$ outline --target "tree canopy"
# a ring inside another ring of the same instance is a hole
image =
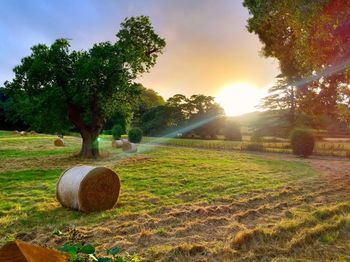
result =
[[[280,1],[272,0],[244,0],[244,6],[248,8],[250,14],[247,27],[249,31],[257,34],[263,45],[262,54],[267,57],[277,58],[284,79],[278,80],[274,88],[270,89],[270,94],[264,101],[264,107],[269,109],[281,107],[289,112],[290,122],[297,123],[296,116],[306,115],[314,119],[310,122],[316,127],[320,127],[321,119],[342,119],[342,121],[349,121],[349,88],[350,36],[350,0],[318,0],[314,1],[300,0],[292,1],[284,0]]]
[[[165,104],[154,108],[144,114],[142,118],[142,128],[145,134],[150,135],[162,135],[176,131],[180,132],[183,136],[195,134],[201,137],[218,135],[218,125],[215,124],[218,117],[223,115],[224,111],[214,100],[214,97],[202,95],[193,95],[188,98],[181,94],[176,94],[168,99]],[[187,130],[187,128],[198,122],[204,122],[200,125]],[[187,131],[180,131],[184,129]]]
[[[127,112],[131,110],[135,99],[141,92],[139,85],[135,82],[138,77],[147,72],[154,66],[159,55],[165,46],[165,40],[156,34],[148,17],[144,16],[126,18],[122,23],[115,42],[103,42],[95,44],[91,49],[79,51],[70,50],[70,45],[68,39],[58,39],[50,46],[39,44],[31,48],[31,55],[22,59],[20,64],[14,68],[15,78],[10,82],[5,82],[5,92],[10,98],[10,103],[17,113],[16,117],[20,117],[33,128],[51,132],[65,130],[73,125],[80,133],[83,139],[83,143],[80,155],[86,157],[95,157],[99,155],[97,138],[105,121],[117,112]]]

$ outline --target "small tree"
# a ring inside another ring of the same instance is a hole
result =
[[[313,135],[310,131],[303,129],[294,129],[291,134],[291,144],[293,151],[294,155],[300,156],[307,157],[311,155],[313,151],[315,143],[315,139]]]
[[[55,132],[68,129],[73,125],[81,134],[83,141],[80,153],[81,157],[99,157],[99,152],[97,139],[105,121],[117,111],[131,111],[132,103],[140,92],[139,87],[134,81],[144,73],[148,72],[155,64],[158,57],[165,45],[165,41],[155,33],[148,16],[126,18],[122,24],[115,43],[105,42],[96,44],[90,49],[86,51],[70,51],[68,39],[58,39],[50,46],[40,44],[32,47],[32,54],[22,59],[21,64],[14,68],[15,76],[12,82],[5,82],[6,93],[10,96],[13,106],[22,118],[36,130]]]
[[[139,128],[131,128],[128,133],[128,140],[133,143],[140,143],[142,138],[143,133],[141,129]]]

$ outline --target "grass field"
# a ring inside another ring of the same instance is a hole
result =
[[[143,261],[239,261],[292,261],[299,259],[314,261],[349,261],[350,239],[350,164],[341,160],[303,160],[285,156],[245,154],[237,151],[220,151],[191,148],[157,146],[144,144],[140,146],[141,152],[134,155],[128,155],[112,148],[110,139],[105,136],[101,139],[102,158],[98,160],[82,160],[74,156],[80,148],[80,139],[76,137],[65,137],[66,148],[53,147],[54,136],[44,135],[23,136],[14,135],[10,132],[0,131],[0,245],[14,238],[55,247],[67,242],[85,242],[94,244],[100,251],[117,245],[124,250],[124,255],[137,254]],[[55,184],[62,170],[77,164],[87,164],[110,167],[119,174],[122,184],[121,194],[116,208],[104,212],[84,214],[62,208],[55,198]]]
[[[143,142],[161,144],[166,145],[188,147],[210,149],[228,150],[249,151],[255,151],[275,153],[292,153],[290,142],[286,139],[269,138],[277,141],[273,142],[251,142],[249,137],[244,137],[242,142],[240,141],[209,140],[192,139],[170,138],[161,138],[145,137]],[[314,155],[323,156],[350,157],[350,141],[341,139],[326,139],[324,140],[316,141],[313,153]]]

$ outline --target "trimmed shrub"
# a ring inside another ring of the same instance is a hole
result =
[[[298,156],[308,157],[308,156],[312,155],[313,150],[315,145],[315,139],[313,135],[310,131],[303,129],[294,129],[291,134],[291,143],[292,149],[294,154]]]
[[[111,132],[114,139],[115,140],[116,140],[120,139],[122,134],[123,134],[123,129],[121,125],[117,124],[113,126],[112,131],[113,132]]]
[[[128,133],[128,138],[129,142],[134,143],[140,143],[142,138],[143,133],[141,129],[139,128],[131,128]]]

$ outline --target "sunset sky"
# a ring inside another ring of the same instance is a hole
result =
[[[152,71],[139,80],[147,87],[154,89],[166,98],[180,92],[185,95],[200,94],[216,96],[225,87],[241,83],[247,83],[262,89],[270,84],[278,73],[277,63],[270,59],[263,58],[258,54],[261,46],[257,37],[247,31],[245,27],[248,13],[239,0],[125,0],[62,0],[58,1],[36,0],[1,0],[0,5],[0,79],[1,83],[12,78],[12,68],[19,63],[21,58],[30,54],[30,47],[38,43],[50,44],[57,38],[63,37],[72,39],[71,44],[73,49],[87,49],[94,43],[104,41],[114,41],[121,21],[128,16],[149,15],[157,33],[166,39],[167,45],[165,51]]]

